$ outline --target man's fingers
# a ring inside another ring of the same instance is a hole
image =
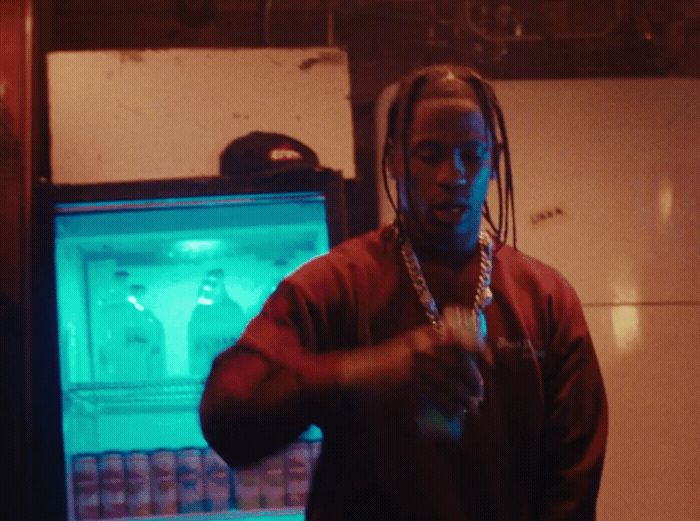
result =
[[[440,360],[421,354],[416,354],[414,362],[414,369],[416,376],[416,381],[422,384],[429,386],[436,393],[446,396],[455,403],[465,405],[472,395],[471,391],[464,379],[460,377],[460,372],[459,368],[452,365],[446,365]]]
[[[431,325],[425,325],[410,331],[407,335],[407,339],[406,341],[411,351],[418,353],[430,353],[434,351],[436,346],[440,344],[441,340],[439,335]]]
[[[483,401],[485,393],[483,377],[479,369],[476,355],[470,353],[466,353],[462,355],[463,361],[461,365],[466,382],[473,398],[476,398],[479,402]]]
[[[480,355],[473,352],[466,352],[460,347],[453,345],[438,345],[434,350],[434,358],[443,363],[446,368],[452,368],[454,376],[463,382],[468,388],[471,395],[476,397],[481,401],[484,397],[484,381],[479,368],[478,362]]]

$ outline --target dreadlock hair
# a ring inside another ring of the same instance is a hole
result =
[[[395,137],[399,140],[404,159],[404,168],[407,184],[411,182],[408,164],[408,150],[409,134],[414,114],[414,108],[424,88],[429,84],[443,80],[450,75],[472,87],[484,117],[492,145],[492,172],[495,172],[498,194],[498,223],[494,223],[487,201],[483,205],[483,216],[493,232],[503,244],[508,240],[509,224],[512,219],[512,244],[516,249],[516,234],[514,200],[510,152],[503,113],[492,86],[476,71],[466,66],[441,64],[424,67],[412,72],[401,80],[395,97],[389,108],[387,129],[383,154],[383,182],[390,203],[396,214],[396,222],[400,227],[399,208],[392,198],[388,183],[387,167],[388,155]],[[408,190],[409,204],[413,206],[410,190]],[[501,166],[501,154],[503,158],[503,177]]]

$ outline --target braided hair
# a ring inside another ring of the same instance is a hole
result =
[[[459,65],[431,65],[417,70],[406,76],[400,81],[397,93],[389,109],[387,132],[385,139],[383,166],[383,182],[390,203],[396,214],[396,224],[401,227],[398,206],[392,198],[388,183],[387,164],[388,156],[395,138],[399,141],[404,158],[409,157],[408,150],[409,134],[414,115],[414,107],[426,86],[443,80],[447,77],[453,77],[471,87],[475,93],[485,121],[492,145],[492,172],[495,172],[498,194],[498,222],[494,222],[487,202],[484,203],[483,212],[484,218],[499,241],[505,243],[508,238],[510,221],[512,220],[512,244],[516,247],[516,236],[514,198],[510,152],[503,113],[492,86],[474,70],[468,67]],[[407,158],[403,164],[407,183],[411,182]],[[409,204],[415,207],[409,190]],[[501,153],[503,157],[503,176],[501,166]]]

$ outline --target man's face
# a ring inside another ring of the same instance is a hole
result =
[[[413,110],[413,121],[409,130],[407,149],[408,156],[404,158],[401,150],[395,150],[395,169],[400,207],[414,242],[420,246],[449,253],[462,253],[471,251],[476,245],[481,219],[482,206],[486,197],[491,169],[491,152],[490,141],[484,118],[478,103],[473,99],[461,97],[419,99]],[[409,174],[407,179],[404,167],[407,163]]]

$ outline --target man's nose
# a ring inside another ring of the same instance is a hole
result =
[[[467,184],[467,171],[459,149],[455,149],[445,160],[441,162],[438,177],[438,183],[445,186],[459,186]]]

